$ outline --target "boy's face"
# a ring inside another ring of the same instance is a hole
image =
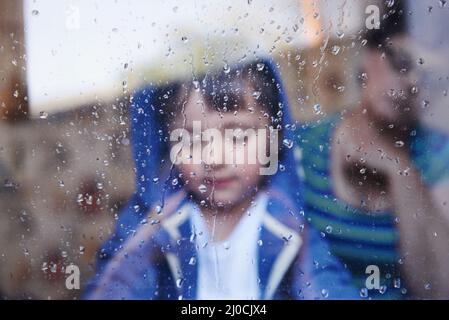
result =
[[[408,39],[399,36],[392,39],[386,47],[384,56],[378,50],[370,50],[365,54],[364,67],[367,72],[367,77],[366,86],[364,91],[365,99],[368,103],[366,106],[371,114],[377,119],[383,122],[395,124],[406,124],[414,119],[416,110],[417,84],[418,81],[416,71],[414,70],[415,62],[409,53],[405,50]]]
[[[266,129],[269,123],[269,118],[264,116],[265,112],[251,95],[244,96],[245,106],[239,106],[238,112],[220,112],[206,105],[200,93],[194,90],[184,106],[184,111],[176,115],[169,125],[169,131],[179,128],[185,128],[190,134],[191,145],[187,147],[190,158],[195,157],[194,152],[201,152],[201,162],[189,161],[175,165],[182,176],[187,191],[194,195],[196,199],[214,207],[232,207],[256,193],[262,177],[259,170],[261,166],[256,156],[256,162],[248,161],[248,154],[257,154],[257,143],[250,143],[245,139],[241,145],[241,149],[237,149],[235,139],[226,139],[225,130],[230,129],[239,129],[243,130],[252,129],[257,133],[257,129]],[[202,141],[194,127],[198,128],[199,123],[203,133],[209,129],[216,129],[216,133],[220,132],[221,141]],[[243,161],[234,161],[230,163],[224,157],[231,152],[244,154]],[[208,146],[213,147],[213,152],[206,151]],[[222,161],[217,161],[220,154]],[[183,151],[178,154],[186,155]],[[263,137],[267,142],[268,137]]]

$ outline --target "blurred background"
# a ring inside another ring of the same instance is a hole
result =
[[[220,1],[154,1],[132,0],[101,1],[83,0],[1,0],[0,5],[0,298],[45,299],[78,298],[80,291],[65,289],[64,267],[72,263],[80,266],[83,284],[93,274],[96,249],[110,236],[121,207],[134,189],[133,164],[130,151],[128,108],[134,90],[146,83],[183,76],[193,64],[208,63],[185,58],[210,49],[221,51],[227,62],[243,59],[255,52],[272,56],[279,63],[293,113],[297,120],[305,121],[356,105],[358,98],[359,57],[363,42],[362,32],[365,27],[365,7],[377,1],[340,0]],[[449,110],[447,100],[449,65],[446,61],[449,51],[449,41],[446,33],[449,26],[449,5],[440,0],[411,1],[408,13],[411,19],[410,31],[423,60],[421,93],[424,106],[420,115],[426,125],[448,131]]]

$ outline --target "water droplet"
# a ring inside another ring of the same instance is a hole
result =
[[[366,81],[368,78],[368,76],[366,72],[363,72],[360,76],[361,80]]]
[[[79,249],[79,251],[81,255],[85,253],[85,247],[84,246],[80,246]]]
[[[35,9],[33,10],[31,11],[33,12],[31,12],[33,16],[38,16],[39,15],[39,11]]]
[[[333,230],[332,226],[327,226],[325,229],[326,233],[330,234],[330,232],[331,234]]]
[[[207,187],[203,184],[201,184],[198,188],[198,189],[201,193],[205,193],[207,191]]]
[[[48,113],[44,111],[41,111],[39,114],[39,118],[42,119],[47,119],[48,117]]]
[[[395,147],[400,148],[404,146],[405,144],[403,141],[399,140],[395,142]]]
[[[292,148],[294,143],[293,142],[291,139],[284,139],[283,141],[283,145],[287,147],[289,149],[291,149]]]
[[[327,299],[329,295],[329,291],[326,289],[322,289],[321,292],[322,297],[326,299],[326,297]]]
[[[334,45],[331,50],[332,54],[334,55],[338,55],[341,49],[341,47],[337,45]]]
[[[360,297],[365,298],[369,297],[368,296],[368,289],[366,288],[362,288],[360,291]]]
[[[259,91],[254,91],[252,94],[252,98],[253,96],[256,100],[259,99],[259,98],[261,94],[261,92]]]
[[[386,0],[386,4],[388,8],[390,8],[394,6],[395,0],[388,0],[387,2]]]
[[[194,87],[196,91],[199,91],[200,89],[200,82],[197,80],[195,80],[192,82]]]
[[[321,114],[321,105],[319,104],[315,104],[313,107],[313,109],[316,115],[317,113],[317,115]]]
[[[345,91],[346,87],[344,86],[338,86],[337,89],[337,91],[341,93]]]
[[[184,279],[180,278],[176,280],[176,286],[179,288],[181,288],[184,282]]]
[[[262,71],[264,69],[265,65],[262,63],[257,63],[257,69],[258,71]]]

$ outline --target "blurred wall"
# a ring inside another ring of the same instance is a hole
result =
[[[106,102],[96,102],[91,105],[81,106],[75,110],[56,114],[45,118],[30,120],[21,124],[0,126],[0,136],[9,137],[0,142],[0,172],[3,176],[0,191],[0,298],[33,298],[44,299],[77,298],[81,292],[66,290],[64,268],[71,263],[76,264],[81,269],[81,285],[84,286],[93,273],[98,246],[107,239],[113,230],[118,213],[134,189],[133,162],[131,158],[126,101],[119,99]],[[12,168],[2,172],[2,168]]]

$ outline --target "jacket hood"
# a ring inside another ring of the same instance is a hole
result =
[[[172,181],[177,175],[174,169],[170,170],[161,170],[169,159],[169,135],[162,123],[156,93],[169,87],[170,83],[157,86],[147,85],[137,90],[132,97],[132,103],[130,109],[130,115],[132,154],[135,162],[135,192],[119,216],[115,232],[111,239],[105,243],[100,252],[99,267],[107,261],[120,247],[124,240],[132,234],[146,216],[150,209],[158,206],[156,210],[163,211],[166,197],[183,187],[179,184],[173,185]],[[302,188],[294,158],[293,147],[295,124],[290,116],[288,103],[276,65],[271,59],[256,59],[247,63],[263,63],[265,71],[272,75],[278,89],[279,105],[281,109],[281,119],[279,128],[282,132],[283,141],[278,144],[282,156],[279,160],[279,166],[277,172],[271,176],[267,176],[267,184],[285,193],[295,205],[297,212],[291,214],[299,214],[303,209]]]

